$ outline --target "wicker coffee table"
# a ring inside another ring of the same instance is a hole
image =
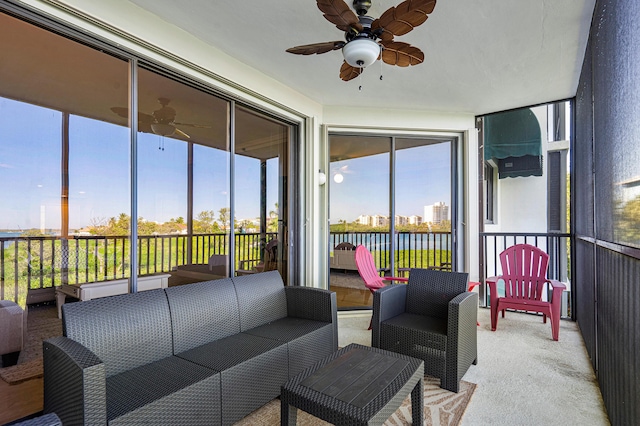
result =
[[[281,425],[295,425],[298,408],[335,425],[382,425],[399,407],[407,396],[411,394],[413,424],[423,424],[423,387],[424,365],[422,360],[417,359],[376,348],[351,344],[320,361],[290,380],[282,386],[281,397]]]

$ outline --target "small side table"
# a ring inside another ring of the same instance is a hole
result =
[[[415,425],[423,424],[424,384],[424,362],[418,359],[380,349],[355,344],[351,344],[320,361],[288,381],[282,386],[281,397],[281,425],[296,425],[297,408],[336,425],[382,425],[400,406],[407,396],[411,394],[412,420]]]

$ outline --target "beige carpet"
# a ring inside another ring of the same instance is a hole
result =
[[[42,341],[52,337],[62,335],[62,326],[61,321],[57,317],[57,311],[55,306],[30,306],[27,319],[28,323],[28,327],[27,340],[24,348],[21,352],[19,357],[18,362],[15,366],[0,368],[0,378],[11,385],[23,382],[27,380],[43,376],[42,351]]]
[[[458,425],[477,385],[462,380],[458,394],[444,390],[439,387],[440,380],[432,377],[425,377],[424,391],[424,426],[454,426]],[[235,424],[235,426],[276,425],[280,423],[280,400],[276,399],[267,404]],[[409,396],[385,424],[387,426],[412,425],[410,398]],[[324,426],[329,424],[305,412],[298,410],[297,425],[308,426]]]

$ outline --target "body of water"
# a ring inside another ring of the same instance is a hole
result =
[[[0,232],[0,238],[15,238],[21,235],[21,232]],[[6,248],[10,247],[13,243],[13,241],[4,241],[3,247],[6,249]]]
[[[396,250],[421,250],[434,249],[451,250],[451,239],[450,235],[442,234],[433,234],[427,233],[421,234],[405,233],[395,234],[395,240]],[[367,246],[370,250],[389,250],[390,244],[390,234],[380,233],[331,233],[330,244],[336,245],[340,242],[348,242],[357,246],[360,244]]]

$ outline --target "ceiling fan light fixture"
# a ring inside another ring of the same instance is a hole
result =
[[[174,134],[176,130],[175,126],[171,125],[172,124],[160,123],[151,123],[151,128],[154,134],[162,136],[170,136]]]
[[[380,45],[372,39],[366,38],[356,38],[345,45],[342,49],[343,55],[346,62],[353,67],[364,68],[368,67],[376,61],[380,55]]]

